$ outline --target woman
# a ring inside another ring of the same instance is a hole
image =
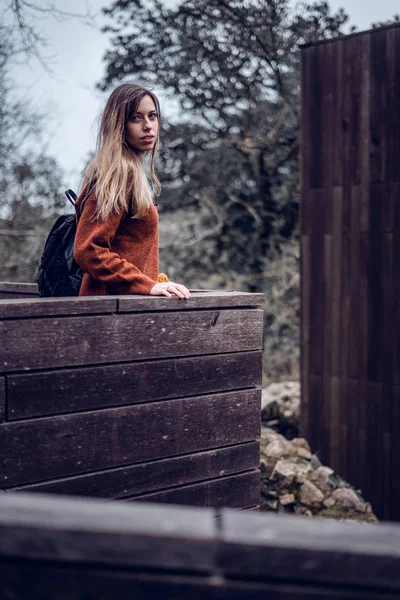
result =
[[[159,139],[160,109],[158,99],[151,91],[135,84],[122,84],[115,89],[109,98],[102,116],[95,157],[84,171],[83,188],[76,204],[77,220],[77,229],[74,246],[74,258],[84,273],[79,296],[127,294],[146,294],[186,299],[190,297],[190,292],[184,285],[169,281],[166,275],[158,272],[158,214],[152,185],[156,186],[158,196],[161,188],[154,171],[154,158]],[[146,173],[146,157],[150,154],[150,183]]]

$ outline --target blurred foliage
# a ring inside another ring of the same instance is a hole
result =
[[[49,116],[44,112],[33,107],[29,101],[18,94],[11,73],[13,65],[23,57],[27,58],[32,55],[40,58],[40,46],[45,40],[35,31],[29,11],[42,10],[33,4],[18,0],[12,0],[0,16],[0,279],[15,281],[34,281],[46,236],[55,218],[66,205],[61,192],[63,173],[55,158],[48,154],[43,136]]]

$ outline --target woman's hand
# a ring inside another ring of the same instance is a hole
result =
[[[167,296],[169,297],[175,295],[182,299],[187,299],[190,297],[190,293],[188,289],[184,285],[177,283],[169,281],[170,282],[162,282],[158,283],[152,287],[148,294],[158,296]]]

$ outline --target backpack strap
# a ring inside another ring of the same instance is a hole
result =
[[[71,203],[74,207],[77,199],[77,196],[73,190],[69,189],[65,191],[65,194],[70,203]]]
[[[69,189],[65,191],[65,195],[71,204],[75,207],[76,202],[78,198],[77,194],[71,189]],[[80,206],[79,212],[81,213],[85,202],[89,196],[92,192],[95,186],[95,182],[94,182],[86,194],[81,203]]]

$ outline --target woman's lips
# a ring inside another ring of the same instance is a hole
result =
[[[145,136],[140,139],[143,141],[152,141],[154,138],[154,136]]]

